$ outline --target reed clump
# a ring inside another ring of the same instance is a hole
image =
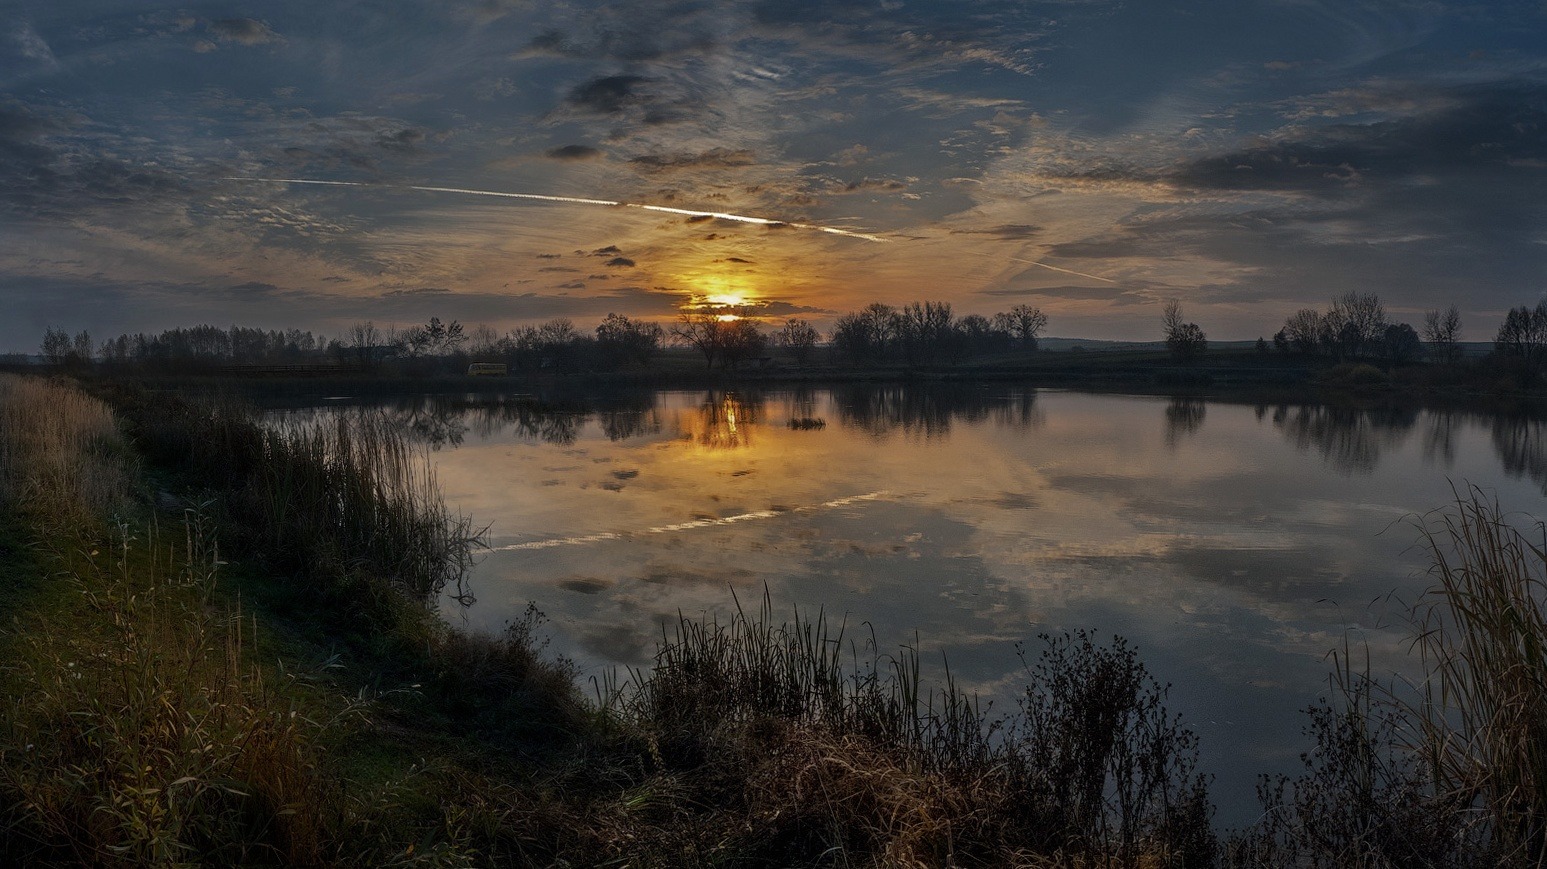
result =
[[[939,691],[924,688],[917,651],[905,647],[895,657],[875,654],[873,641],[863,652],[822,616],[774,619],[766,595],[760,613],[737,612],[728,622],[683,619],[661,643],[654,667],[604,691],[608,708],[692,797],[678,797],[678,804],[715,806],[713,827],[739,829],[734,852],[775,854],[786,866],[830,862],[862,865],[1031,865],[1052,860],[1112,866],[1194,866],[1209,863],[1214,850],[1205,780],[1195,774],[1196,741],[1164,707],[1165,688],[1155,683],[1126,645],[1098,646],[1088,635],[1045,637],[1017,715],[994,717],[947,678]]]
[[[125,508],[136,471],[131,453],[108,406],[66,382],[0,373],[0,508],[23,509],[62,521],[79,521]]]
[[[1390,700],[1403,715],[1403,743],[1414,751],[1434,785],[1436,797],[1466,808],[1485,829],[1488,845],[1501,861],[1536,866],[1547,864],[1547,528],[1538,522],[1529,533],[1515,526],[1496,501],[1474,488],[1424,525],[1435,583],[1416,611],[1416,647],[1422,657],[1425,679],[1414,691],[1390,691]]]
[[[1266,813],[1257,827],[1237,836],[1226,853],[1232,866],[1539,867],[1547,864],[1547,530],[1539,523],[1527,531],[1518,527],[1493,499],[1475,487],[1458,494],[1454,505],[1417,522],[1431,559],[1432,585],[1412,610],[1412,647],[1420,661],[1417,679],[1389,681],[1354,663],[1351,648],[1334,655],[1334,699],[1310,709],[1307,733],[1315,747],[1302,756],[1306,772],[1294,779],[1263,780],[1260,791]]]
[[[391,602],[366,603],[388,592],[426,601],[462,579],[482,538],[469,519],[446,508],[425,449],[400,427],[378,414],[341,415],[310,425],[272,426],[261,423],[253,409],[232,400],[193,401],[120,388],[111,395],[115,407],[129,420],[135,440],[154,462],[180,471],[189,485],[214,494],[232,529],[232,546],[261,556],[268,566],[304,581],[311,589],[340,603],[355,602],[387,619]]]

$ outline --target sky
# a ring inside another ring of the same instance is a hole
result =
[[[1040,306],[1054,336],[1154,340],[1167,299],[1218,340],[1271,336],[1288,314],[1349,291],[1379,293],[1392,320],[1421,323],[1423,310],[1457,304],[1468,340],[1489,340],[1508,307],[1537,302],[1547,284],[1547,3],[1395,0],[821,0],[466,0],[153,5],[110,0],[2,1],[0,45],[0,350],[34,350],[46,326],[107,336],[203,323],[302,328],[338,335],[354,322],[407,326],[435,317],[502,329],[564,316],[586,329],[611,312],[666,321],[696,299],[745,299],[769,322],[797,316],[821,325],[872,302],[949,301],[958,315]]]

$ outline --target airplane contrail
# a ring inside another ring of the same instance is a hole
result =
[[[1095,275],[1064,268],[1037,261],[1013,257],[1008,258],[1013,261],[1034,265],[1047,269],[1059,272],[1088,278],[1112,284],[1118,284],[1118,281]]]
[[[638,532],[605,532],[589,535],[555,538],[491,547],[488,551],[499,552],[533,550],[632,538],[638,536],[672,533],[710,527],[725,526],[760,519],[766,519],[788,514],[811,512],[842,507],[886,498],[891,494],[885,490],[840,498],[817,504],[781,510],[763,510],[723,517],[698,519],[667,525],[651,527]]]
[[[279,184],[298,184],[408,190],[519,199],[545,202],[630,208],[693,217],[706,217],[766,226],[781,226],[821,232],[879,243],[887,243],[891,240],[876,235],[823,225],[802,223],[728,213],[598,199],[526,193],[518,193],[461,188],[414,185],[384,185],[356,182],[303,179],[279,179],[231,176],[221,180]]]

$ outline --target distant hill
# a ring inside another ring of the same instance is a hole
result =
[[[1038,349],[1051,352],[1066,352],[1079,348],[1085,351],[1099,352],[1104,351],[1153,351],[1166,349],[1163,341],[1130,341],[1052,337],[1038,338]],[[1458,342],[1463,355],[1469,357],[1485,356],[1494,349],[1493,343],[1486,341]],[[1247,340],[1223,341],[1209,340],[1208,347],[1213,350],[1250,350],[1256,346],[1256,338]]]

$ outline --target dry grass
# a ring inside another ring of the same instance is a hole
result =
[[[121,436],[114,415],[106,405],[67,383],[0,373],[0,507],[20,508],[65,520],[83,520],[124,508],[135,472],[129,450]]]
[[[108,866],[316,862],[322,850],[325,816],[317,811],[322,786],[307,745],[307,733],[317,729],[271,689],[261,669],[250,664],[244,647],[253,629],[239,611],[224,613],[210,602],[219,559],[201,523],[191,521],[175,550],[153,533],[141,541],[123,525],[114,544],[49,555],[60,568],[53,579],[68,586],[78,602],[68,624],[37,623],[42,613],[20,618],[4,632],[10,655],[4,678],[12,693],[0,715],[0,803],[6,829],[3,853],[12,859]]]
[[[1516,527],[1496,502],[1475,488],[1424,526],[1436,582],[1419,608],[1417,644],[1426,676],[1417,700],[1399,700],[1409,726],[1408,736],[1440,796],[1475,809],[1486,819],[1493,846],[1501,860],[1529,865],[1547,864],[1547,528],[1538,522],[1529,534]]]
[[[1007,865],[1197,866],[1211,862],[1215,848],[1204,781],[1194,774],[1196,743],[1163,706],[1164,692],[1122,642],[1100,647],[1084,635],[1051,638],[1027,671],[1029,684],[1018,716],[994,719],[947,678],[939,691],[923,688],[917,652],[906,648],[889,657],[849,642],[820,615],[781,622],[773,617],[766,596],[759,614],[738,613],[728,622],[683,620],[657,651],[656,667],[602,693],[626,733],[643,740],[659,769],[656,800],[677,810],[656,820],[675,832],[661,847],[692,845],[693,859],[749,859],[752,865],[998,866]]]

